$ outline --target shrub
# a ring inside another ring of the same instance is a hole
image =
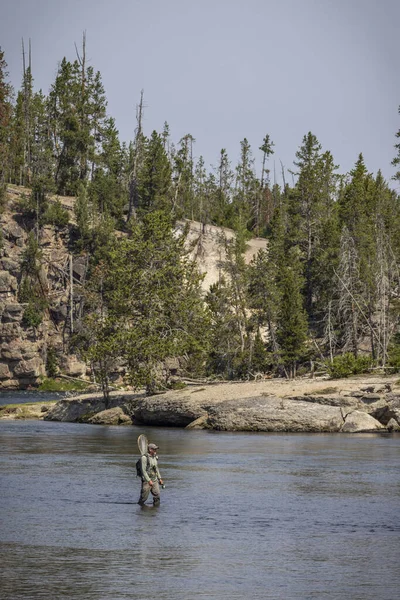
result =
[[[49,204],[49,205],[43,216],[43,223],[52,225],[58,229],[64,229],[68,225],[69,221],[69,214],[67,209],[63,208],[60,201],[58,200],[53,204]]]
[[[25,327],[32,327],[37,328],[41,323],[43,319],[43,310],[40,310],[38,306],[36,305],[34,301],[30,301],[23,314],[22,323]]]
[[[4,211],[6,204],[6,185],[4,184],[0,184],[0,213],[1,215]]]
[[[47,352],[46,367],[46,371],[49,378],[55,378],[58,372],[58,362],[56,352],[54,348],[53,347],[49,347]]]
[[[353,353],[346,353],[333,358],[333,363],[327,363],[327,369],[330,377],[336,379],[345,378],[351,375],[367,372],[371,366],[371,359],[368,355],[363,355],[356,358]]]
[[[397,333],[394,337],[393,341],[389,348],[388,357],[388,366],[391,367],[391,371],[400,372],[400,333]]]

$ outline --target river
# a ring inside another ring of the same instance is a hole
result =
[[[36,421],[0,421],[0,587],[2,600],[38,599],[133,600],[153,596],[162,600],[215,599],[307,599],[395,600],[400,584],[400,435],[276,434],[221,433],[160,428],[115,427]],[[160,468],[166,484],[160,508],[137,506],[140,483],[135,474],[138,433],[145,433],[160,446]]]

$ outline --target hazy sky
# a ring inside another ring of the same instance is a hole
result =
[[[87,55],[93,68],[101,72],[108,100],[109,114],[114,117],[123,140],[133,139],[135,124],[135,108],[143,87],[146,107],[144,124],[145,134],[162,129],[165,120],[170,126],[172,139],[175,143],[187,132],[196,138],[195,155],[203,154],[207,164],[217,164],[220,148],[226,147],[234,167],[239,156],[240,142],[245,136],[250,141],[259,170],[260,160],[259,146],[267,132],[275,143],[276,170],[280,172],[280,161],[290,169],[304,134],[312,130],[325,149],[332,152],[341,172],[349,171],[362,151],[369,171],[376,173],[379,167],[388,180],[395,172],[390,163],[395,155],[395,134],[400,128],[399,28],[400,4],[398,0],[28,0],[0,0],[0,44],[5,52],[13,85],[18,89],[21,79],[21,38],[31,40],[35,86],[47,93],[56,73],[58,62],[65,56],[72,61],[75,57],[74,43],[81,44],[83,29],[87,34]]]

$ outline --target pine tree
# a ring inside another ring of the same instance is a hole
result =
[[[298,246],[301,252],[301,256],[304,266],[305,282],[306,310],[311,320],[315,319],[319,292],[322,288],[318,276],[320,269],[316,261],[319,246],[323,241],[323,234],[326,227],[325,222],[327,218],[332,215],[335,193],[336,179],[334,173],[336,167],[329,152],[321,153],[321,145],[310,131],[303,139],[302,145],[296,153],[297,160],[295,164],[299,170],[297,183],[290,195],[289,212],[289,235],[292,246]]]
[[[236,169],[236,178],[234,199],[235,225],[239,228],[243,226],[247,227],[251,231],[254,227],[254,220],[256,212],[258,192],[259,194],[258,184],[254,170],[254,162],[250,145],[246,137],[241,143],[241,148],[240,159]]]
[[[11,102],[12,96],[12,88],[7,79],[8,75],[7,68],[7,64],[4,57],[4,51],[0,48],[0,205],[3,198],[5,184],[9,175],[9,143],[11,122],[12,110],[12,106]]]
[[[167,155],[162,137],[154,130],[149,140],[145,140],[143,154],[143,160],[138,187],[138,197],[139,195],[138,207],[142,211],[148,212],[154,210],[171,210],[172,205],[170,196],[171,192],[171,166]]]
[[[232,198],[232,184],[234,177],[226,149],[221,149],[218,166],[215,170],[216,174],[216,179],[214,187],[214,192],[211,198],[210,215],[211,223],[221,226],[229,226],[233,223]]]
[[[255,232],[258,237],[261,232],[262,225],[267,225],[272,217],[273,212],[272,195],[269,186],[269,171],[266,167],[266,163],[270,156],[274,154],[274,149],[273,151],[274,144],[270,138],[269,133],[264,137],[262,145],[258,148],[262,151],[262,165],[260,183],[260,192],[257,199],[255,214]],[[263,218],[263,213],[265,213],[265,222]]]
[[[192,262],[188,260],[184,246],[184,237],[175,237],[170,220],[163,212],[155,211],[145,215],[143,221],[134,221],[131,237],[113,241],[109,251],[105,256],[102,281],[100,286],[105,326],[111,329],[112,348],[119,346],[119,353],[128,363],[130,380],[136,386],[146,386],[148,392],[153,392],[162,381],[159,370],[162,361],[169,357],[185,357],[189,360],[204,355],[207,345],[207,322],[199,287],[200,279]],[[105,357],[109,356],[109,347],[104,347]],[[105,339],[101,328],[101,340]],[[98,361],[101,353],[96,355]]]
[[[306,349],[305,344],[307,337],[307,317],[306,312],[303,306],[303,297],[301,291],[304,282],[301,274],[299,259],[295,248],[288,257],[290,261],[282,271],[280,277],[279,285],[281,297],[277,322],[277,340],[280,350],[281,359],[289,377],[295,377],[297,365],[298,361],[304,357]]]

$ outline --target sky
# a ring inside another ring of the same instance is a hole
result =
[[[161,131],[166,120],[169,124],[173,143],[189,132],[195,139],[194,156],[203,155],[207,166],[216,166],[221,148],[227,149],[233,168],[239,157],[241,140],[246,137],[251,145],[259,174],[262,155],[258,148],[267,132],[275,144],[275,153],[268,165],[278,178],[283,163],[285,170],[295,169],[293,162],[304,135],[310,131],[316,135],[324,151],[330,149],[341,174],[351,171],[361,151],[369,171],[375,174],[380,168],[387,181],[391,180],[395,170],[390,164],[395,155],[396,132],[400,130],[400,81],[398,63],[400,52],[400,2],[396,0],[112,0],[0,0],[0,45],[5,52],[11,84],[18,90],[22,75],[21,38],[32,46],[32,69],[36,88],[48,92],[62,57],[75,60],[75,43],[80,46],[85,31],[88,62],[101,73],[108,101],[108,113],[115,118],[122,140],[133,140],[136,123],[136,106],[144,89],[144,133],[149,136],[153,130]]]

